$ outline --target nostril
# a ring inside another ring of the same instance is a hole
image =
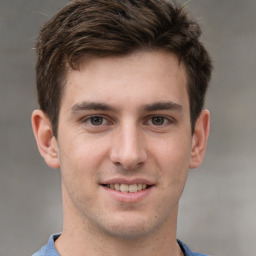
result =
[[[124,163],[126,162],[122,163],[123,164],[120,163],[123,168],[127,170],[135,170],[139,168],[143,163],[142,162],[136,163]]]

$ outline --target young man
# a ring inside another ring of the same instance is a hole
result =
[[[61,169],[64,219],[62,234],[51,235],[48,243],[34,256],[78,256],[83,255],[98,256],[141,255],[154,256],[203,255],[198,253],[192,253],[189,248],[176,238],[178,203],[183,190],[189,168],[195,168],[201,164],[205,151],[209,130],[209,112],[203,108],[205,94],[211,75],[211,62],[208,54],[199,40],[200,32],[199,26],[188,18],[183,9],[166,0],[81,0],[72,2],[65,7],[42,28],[36,46],[38,56],[37,69],[37,85],[40,110],[34,110],[32,117],[32,124],[39,151],[49,167]]]

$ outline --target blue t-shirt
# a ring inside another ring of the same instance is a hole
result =
[[[54,242],[60,235],[61,234],[54,234],[56,235],[52,235],[49,239],[47,245],[43,246],[39,251],[32,255],[33,256],[60,256],[60,255],[57,251],[55,247]],[[184,256],[208,256],[205,254],[203,254],[195,252],[191,252],[191,251],[188,246],[187,246],[179,240],[177,240],[184,254]]]

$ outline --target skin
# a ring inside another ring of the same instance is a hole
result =
[[[32,117],[33,128],[40,153],[50,167],[61,168],[64,218],[63,233],[54,245],[61,255],[146,255],[151,256],[183,255],[176,241],[176,230],[178,203],[184,187],[189,168],[195,168],[202,163],[209,131],[209,111],[203,110],[196,123],[194,134],[191,133],[189,102],[185,69],[173,53],[161,51],[151,52],[137,52],[126,56],[116,57],[94,58],[89,60],[78,70],[68,70],[65,88],[61,103],[57,139],[53,136],[50,122],[42,110],[34,110]],[[140,199],[114,197],[109,189],[102,185],[119,179],[121,183],[137,182],[139,178],[152,186]]]

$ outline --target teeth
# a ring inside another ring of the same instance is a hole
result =
[[[107,184],[106,186],[112,189],[117,190],[123,192],[135,193],[135,192],[143,190],[147,188],[147,185],[145,184],[130,184],[132,185],[124,184],[120,184],[117,183],[113,184]]]
[[[123,192],[128,192],[129,190],[129,185],[125,184],[121,184],[120,187],[120,191]]]
[[[130,184],[128,188],[130,193],[138,192],[137,191],[137,184],[132,184],[131,186]]]
[[[142,184],[137,184],[137,189],[138,191],[142,190],[142,186],[143,188]]]

